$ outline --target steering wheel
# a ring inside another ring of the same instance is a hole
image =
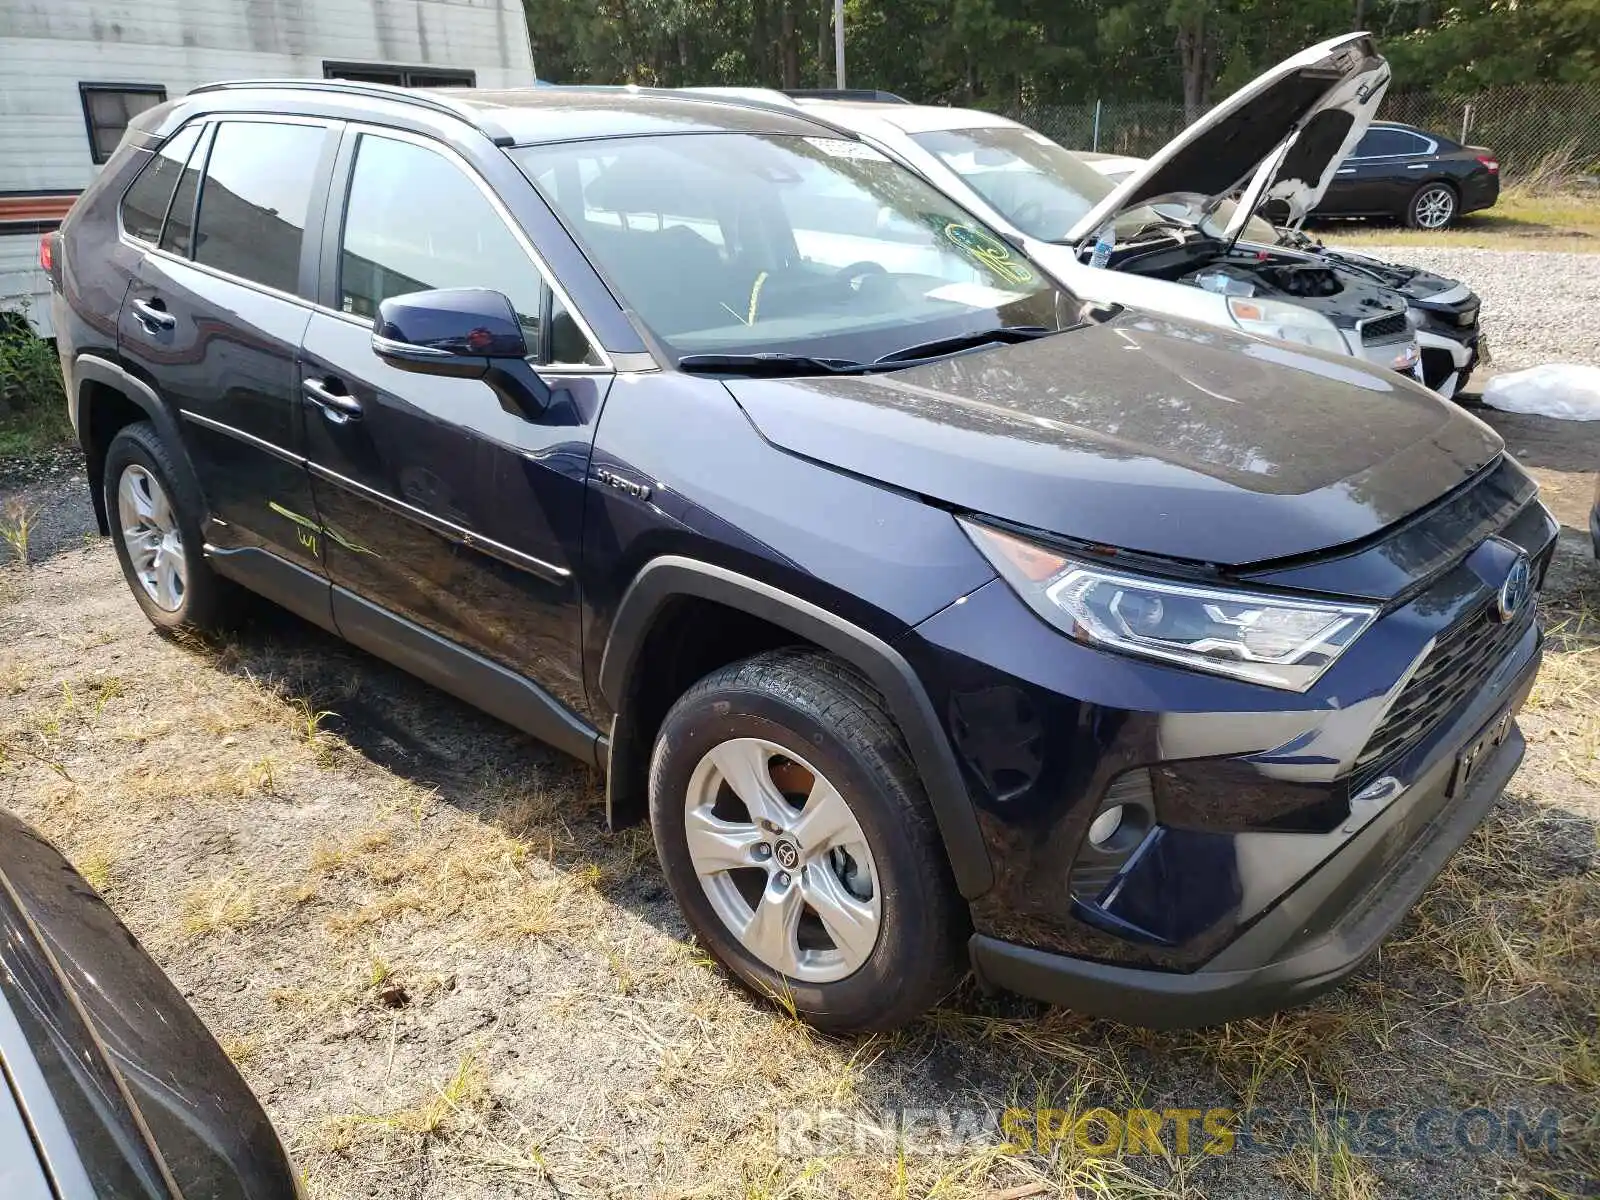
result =
[[[866,280],[874,276],[887,277],[888,273],[883,264],[870,260],[862,260],[850,264],[838,270],[835,277],[847,283],[852,292],[860,292]]]

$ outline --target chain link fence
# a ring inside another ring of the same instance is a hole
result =
[[[1590,174],[1600,168],[1600,88],[1581,85],[1528,85],[1490,90],[1469,98],[1429,92],[1393,92],[1385,98],[1380,119],[1412,124],[1470,144],[1488,147],[1497,154],[1508,183],[1541,171],[1567,176]],[[1078,104],[1027,102],[1006,114],[1046,134],[1068,148],[1142,157],[1152,154],[1187,125],[1182,103],[1155,101],[1102,101]]]

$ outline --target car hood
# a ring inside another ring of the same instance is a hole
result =
[[[1239,224],[1265,200],[1278,200],[1288,207],[1290,223],[1297,223],[1317,204],[1339,166],[1365,132],[1387,88],[1391,72],[1367,33],[1351,33],[1317,44],[1270,69],[1207,112],[1143,164],[1073,226],[1065,240],[1083,244],[1121,213],[1167,195],[1196,195],[1212,206],[1250,183]]]
[[[1407,380],[1361,363],[1220,329],[1129,311],[1106,322],[1017,346],[968,354],[890,374],[771,380],[732,380],[727,386],[762,436],[783,450],[968,511],[985,514],[1082,541],[1167,557],[1235,566],[1306,555],[1369,537],[1452,490],[1501,454],[1502,442],[1490,428]]]

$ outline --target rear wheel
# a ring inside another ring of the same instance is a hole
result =
[[[897,728],[870,685],[845,664],[819,652],[795,649],[764,654],[714,672],[678,700],[662,725],[651,763],[650,808],[656,844],[670,888],[702,945],[742,981],[827,1030],[894,1029],[939,1001],[961,977],[966,917],[922,786]]]
[[[1454,189],[1448,184],[1435,182],[1423,185],[1414,195],[1407,211],[1407,224],[1414,228],[1430,230],[1442,230],[1453,224],[1458,212],[1458,198]]]
[[[213,573],[203,554],[203,541],[198,524],[198,494],[151,424],[139,421],[120,430],[106,452],[104,482],[106,509],[119,562],[134,597],[153,624],[160,630],[207,632],[221,628],[232,609],[233,588]]]

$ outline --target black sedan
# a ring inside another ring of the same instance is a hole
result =
[[[101,899],[56,850],[18,820],[0,810],[0,1197],[12,1200],[296,1200],[299,1193],[292,1167],[268,1119],[233,1065],[180,995]]]
[[[1460,215],[1492,207],[1500,196],[1499,160],[1491,150],[1461,144],[1442,135],[1405,125],[1390,123],[1374,123],[1339,169],[1316,211],[1315,216],[1384,217],[1401,220],[1413,228],[1436,230],[1450,226]]]

